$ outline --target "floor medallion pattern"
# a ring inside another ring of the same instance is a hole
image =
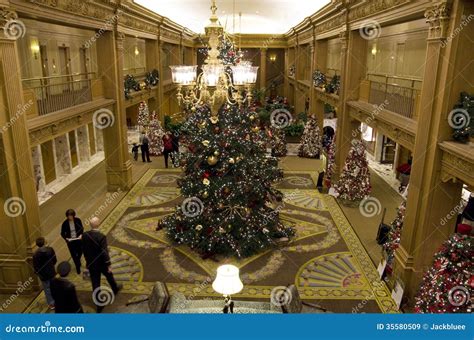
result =
[[[317,173],[300,171],[286,172],[284,178],[276,185],[285,195],[283,206],[278,210],[283,223],[296,229],[296,236],[289,242],[278,244],[274,248],[246,259],[224,258],[202,260],[200,256],[187,247],[173,245],[167,238],[164,230],[156,231],[158,221],[172,212],[183,200],[175,183],[181,173],[176,169],[164,170],[152,169],[146,173],[102,223],[101,231],[107,234],[112,259],[114,274],[124,285],[123,293],[119,294],[115,303],[109,307],[109,312],[119,312],[127,301],[149,293],[155,280],[165,282],[170,292],[198,298],[221,298],[211,287],[217,267],[225,263],[231,263],[239,267],[244,287],[243,291],[234,297],[260,301],[269,301],[272,287],[294,283],[298,288],[302,299],[313,300],[333,312],[350,312],[357,306],[363,304],[362,312],[396,312],[396,307],[385,284],[381,282],[369,257],[334,198],[320,193],[316,189]],[[90,282],[78,275],[71,278],[76,285],[82,302],[90,307]],[[47,307],[44,301],[44,295],[40,294],[25,312],[47,312]]]

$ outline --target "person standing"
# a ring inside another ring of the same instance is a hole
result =
[[[55,277],[55,265],[57,261],[56,255],[54,250],[52,247],[46,246],[46,241],[44,237],[40,237],[36,239],[36,244],[38,248],[33,255],[33,263],[34,271],[38,276],[42,284],[45,293],[46,299],[50,309],[55,309],[55,302],[50,289],[51,280]]]
[[[72,209],[68,209],[65,214],[67,219],[62,223],[61,230],[61,237],[65,240],[69,250],[72,258],[75,264],[77,274],[81,273],[82,244],[81,240],[83,232],[83,225],[81,220],[76,217],[76,212]]]
[[[149,145],[149,139],[146,135],[145,131],[143,131],[141,136],[140,137],[140,141],[142,157],[142,161],[145,162],[151,162],[150,158]]]
[[[84,256],[86,260],[86,265],[89,270],[93,293],[93,299],[96,304],[97,312],[100,313],[103,309],[104,305],[98,305],[96,300],[99,295],[100,297],[100,289],[101,275],[104,275],[108,282],[114,294],[118,294],[119,290],[121,289],[121,285],[117,285],[112,273],[110,256],[109,255],[106,236],[98,230],[100,221],[97,217],[93,217],[90,221],[91,230],[84,233],[82,237]]]
[[[83,313],[82,307],[78,299],[76,289],[74,284],[67,279],[67,277],[71,270],[71,265],[66,261],[62,261],[57,267],[57,271],[60,277],[54,277],[51,281],[51,292],[55,302],[55,313]]]
[[[177,167],[176,162],[178,161],[179,153],[179,136],[178,131],[175,131],[172,135],[172,144],[173,148],[172,155],[172,159],[175,167],[176,165]]]
[[[168,162],[169,156],[173,151],[173,144],[171,135],[168,130],[163,137],[163,139],[164,151],[163,151],[165,163],[165,167],[168,168]]]

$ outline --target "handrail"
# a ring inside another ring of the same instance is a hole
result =
[[[383,77],[387,78],[400,79],[412,81],[417,81],[422,82],[423,80],[422,78],[414,77],[405,77],[392,75],[380,73],[375,73],[369,72],[365,75],[369,76],[370,75]]]
[[[53,76],[43,77],[25,78],[21,80],[23,81],[27,81],[42,80],[54,79],[64,77],[71,77],[87,75],[95,75],[95,72],[88,72],[86,73],[75,73],[63,75],[57,75]]]

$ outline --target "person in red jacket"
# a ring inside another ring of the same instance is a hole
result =
[[[165,167],[168,168],[168,160],[169,156],[173,151],[173,147],[172,136],[170,132],[168,130],[164,135],[163,137],[164,151],[163,151],[165,163]]]

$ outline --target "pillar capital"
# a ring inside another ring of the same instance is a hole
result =
[[[442,39],[446,38],[449,21],[451,7],[449,1],[444,0],[436,3],[426,10],[424,14],[426,21],[429,25],[428,39]]]

